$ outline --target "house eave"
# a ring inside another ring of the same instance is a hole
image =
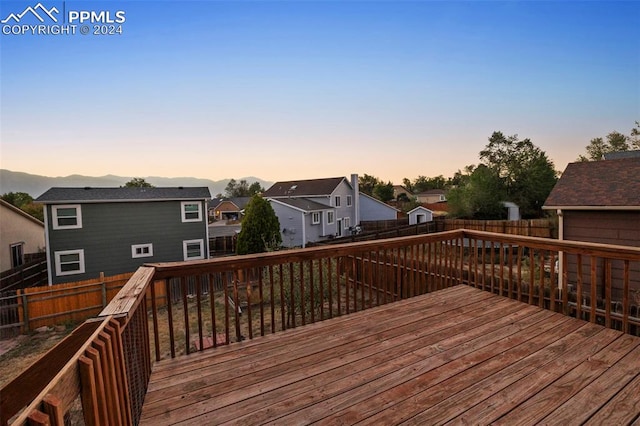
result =
[[[72,199],[58,200],[34,201],[34,203],[46,205],[59,204],[94,204],[117,203],[133,203],[156,202],[179,201],[192,201],[190,200],[207,201],[211,198],[191,197],[185,197],[183,198],[164,198],[142,199],[107,199],[85,200],[76,200]]]
[[[640,211],[640,206],[543,206],[542,209],[545,210],[572,210],[595,211],[593,210],[602,211]]]

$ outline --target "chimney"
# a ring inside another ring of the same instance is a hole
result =
[[[359,190],[359,183],[358,174],[351,174],[351,184],[353,188],[353,198],[354,216],[354,221],[353,226],[357,226],[360,225],[360,213]]]

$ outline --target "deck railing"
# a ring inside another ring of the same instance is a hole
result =
[[[75,415],[83,415],[87,424],[136,424],[139,418],[153,362],[300,326],[460,284],[468,285],[636,335],[640,334],[640,249],[496,234],[476,231],[457,230],[435,234],[189,262],[150,264],[140,268],[96,320],[87,322],[71,338],[77,344],[59,344],[46,356],[67,361],[58,374],[32,383],[30,392],[9,404],[4,400],[34,375],[33,367],[2,390],[2,425],[26,406],[13,424],[24,424],[29,416],[47,420],[54,424]],[[63,382],[74,384],[63,399],[59,394]],[[160,289],[172,303],[158,304]],[[51,398],[59,399],[56,411],[51,411]],[[61,371],[74,371],[73,376],[64,376]]]

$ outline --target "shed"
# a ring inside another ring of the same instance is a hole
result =
[[[427,222],[431,222],[433,219],[433,211],[430,210],[422,206],[419,206],[408,212],[409,225],[414,225]]]

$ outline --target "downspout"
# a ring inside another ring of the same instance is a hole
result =
[[[204,203],[204,210],[207,214],[204,214],[204,220],[206,235],[206,259],[210,259],[209,234],[209,228],[208,217],[209,219],[207,204],[208,204],[206,198],[203,203]]]
[[[360,214],[359,191],[359,179],[357,174],[351,174],[351,182],[353,190],[353,201],[352,199],[354,210],[354,227],[360,225]]]
[[[45,233],[45,248],[47,263],[48,285],[51,286],[52,284],[52,265],[50,251],[51,247],[50,244],[49,233],[48,206],[49,205],[45,204],[43,210],[44,215]]]
[[[559,250],[558,265],[558,281],[557,285],[560,290],[563,291],[564,264],[564,252]],[[562,209],[557,209],[558,221],[558,237],[559,241],[564,241],[564,220],[563,213]]]
[[[301,217],[302,223],[301,221],[302,235],[302,248],[305,248],[306,246],[306,232],[305,213],[303,212],[301,212]]]

